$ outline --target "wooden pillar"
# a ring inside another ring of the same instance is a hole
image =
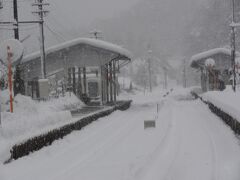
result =
[[[119,96],[120,90],[120,85],[118,80],[118,76],[116,77],[117,87],[117,96]],[[119,60],[115,62],[118,62],[116,63],[116,67],[118,74],[120,71],[120,67]]]
[[[106,79],[106,100],[108,104],[109,101],[109,66],[110,65],[106,64],[106,75],[105,73]]]
[[[77,90],[78,96],[79,97],[81,97],[82,93],[82,84],[81,73],[81,69],[82,68],[78,67],[78,87],[77,85],[78,89],[78,92]]]
[[[99,91],[100,101],[100,105],[103,105],[103,90],[102,86],[103,88],[102,84],[103,86],[102,79],[102,68],[103,67],[99,66],[98,71],[98,75],[97,75],[99,78],[99,82],[100,80],[99,85]]]
[[[72,84],[73,92],[76,96],[76,80],[75,71],[75,67],[73,67],[72,70],[72,78],[73,76],[72,81],[72,83],[73,85]]]
[[[84,94],[87,94],[87,88],[86,75],[86,67],[83,67],[83,82],[84,90]]]
[[[117,86],[116,81],[116,63],[114,60],[112,64],[113,64],[113,97],[115,104],[116,102],[117,89],[116,84]]]
[[[112,62],[110,62],[109,65],[110,71],[110,75],[109,79],[110,83],[110,102],[113,102],[113,75]]]
[[[70,91],[70,87],[72,90],[72,79],[71,68],[68,68],[68,85],[67,90]]]
[[[102,66],[101,70],[102,69],[101,73],[102,72],[101,76],[102,82],[102,101],[104,105],[106,102],[106,71],[105,66]]]
[[[67,57],[68,56],[64,55],[64,61],[63,59],[64,65],[64,84],[63,87],[64,87],[63,94],[64,92],[65,91],[67,90],[68,82],[68,68]]]

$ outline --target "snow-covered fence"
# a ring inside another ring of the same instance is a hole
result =
[[[196,93],[195,92],[191,92],[194,97],[197,98],[198,98],[203,102],[208,105],[208,106],[211,111],[212,112],[223,120],[227,125],[231,127],[231,128],[236,134],[240,135],[240,122],[238,121],[229,114],[227,113],[223,110],[212,103],[208,101],[206,101]]]
[[[106,116],[110,114],[116,110],[127,110],[130,106],[132,101],[121,101],[111,108],[92,114],[77,121],[58,128],[50,131],[44,134],[38,135],[40,136],[33,137],[19,144],[14,145],[10,151],[11,152],[11,156],[8,161],[5,162],[7,163],[14,159],[18,159],[19,158],[27,155],[32,152],[39,150],[45,146],[51,145],[54,140],[60,139],[69,134],[73,131],[76,130],[81,130],[81,129],[94,121],[95,121],[102,117]]]

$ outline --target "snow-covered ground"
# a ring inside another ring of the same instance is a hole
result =
[[[240,122],[240,108],[239,110],[240,104],[240,93],[239,89],[234,93],[230,85],[223,91],[210,91],[205,93],[201,95],[204,100],[212,103],[219,108],[223,109],[222,110],[230,115],[236,119]]]
[[[240,180],[240,149],[239,142],[231,130],[218,118],[210,112],[206,105],[198,100],[192,100],[189,95],[189,90],[175,90],[170,96],[163,98],[164,92],[159,90],[151,94],[145,94],[131,95],[134,100],[132,106],[129,110],[122,112],[118,111],[91,124],[82,130],[73,133],[67,136],[62,140],[54,142],[52,146],[43,149],[6,165],[0,167],[0,173],[1,180],[17,180],[21,179],[28,180],[67,180],[65,179],[77,180],[81,179],[88,180],[105,180],[120,179],[139,180],[143,179],[150,180],[227,180]],[[151,119],[156,119],[156,128],[148,129],[144,129],[143,125],[145,120]],[[156,103],[161,104],[160,112],[156,115]]]
[[[35,101],[30,98],[25,96],[19,95],[14,98],[14,106],[13,104],[14,113],[7,112],[9,108],[9,104],[7,103],[9,98],[8,91],[2,91],[1,94],[1,108],[2,106],[1,121],[2,121],[0,129],[0,162],[5,161],[9,156],[10,149],[15,143],[23,141],[23,140],[39,134],[42,132],[45,132],[61,123],[68,122],[72,120],[70,109],[79,108],[84,104],[74,95],[72,93],[71,96],[67,93],[65,97],[61,97],[57,99],[52,99],[48,101],[42,102]]]

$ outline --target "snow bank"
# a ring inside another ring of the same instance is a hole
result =
[[[5,180],[5,176],[4,173],[5,175],[4,171],[4,167],[0,162],[0,180]]]
[[[191,91],[194,89],[198,89],[198,87],[193,87],[185,88],[181,87],[177,87],[170,93],[170,97],[174,98],[176,100],[181,101],[192,100],[193,98],[191,94]]]
[[[67,122],[72,120],[72,118],[70,110],[79,108],[84,104],[72,93],[71,96],[67,93],[65,97],[60,97],[57,99],[51,99],[48,101],[43,101],[39,102],[33,100],[29,97],[21,95],[17,95],[14,99],[13,107],[14,113],[9,113],[9,98],[8,91],[2,91],[1,94],[1,101],[2,111],[1,115],[2,119],[2,125],[0,131],[0,162],[7,159],[3,159],[9,154],[9,149],[12,145],[25,139],[49,130],[50,129],[62,123]]]
[[[109,116],[105,117],[83,129],[80,133],[76,132],[71,134],[60,141],[53,143],[51,146],[29,156],[18,160],[6,165],[5,174],[6,179],[11,180],[65,180],[69,179],[98,180],[118,180],[122,179],[135,180],[150,180],[154,179],[165,180],[213,180],[239,180],[240,158],[239,156],[240,152],[238,142],[233,133],[214,115],[210,112],[206,106],[199,101],[176,101],[171,99],[165,98],[166,103],[162,107],[156,119],[156,128],[144,130],[143,121],[154,115],[155,107],[144,106],[149,103],[151,104],[163,100],[162,96],[165,92],[158,90],[154,95],[148,94],[143,95],[142,93],[135,98],[143,98],[147,101],[141,100],[143,104],[135,105],[127,111],[123,112],[117,111]],[[173,95],[175,96],[187,94],[183,89],[178,89],[174,88]],[[153,101],[149,100],[150,97]]]
[[[240,100],[240,93],[238,90],[235,94],[229,85],[224,91],[213,91],[207,92],[202,95],[202,97],[205,101],[209,101],[210,102],[227,113],[240,122],[240,110],[239,112],[240,103],[239,98]]]

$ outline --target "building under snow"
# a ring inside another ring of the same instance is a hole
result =
[[[131,55],[129,51],[121,47],[111,43],[100,40],[87,38],[78,38],[50,48],[46,50],[46,72],[48,80],[54,84],[55,83],[56,92],[59,88],[71,91],[83,99],[97,99],[104,104],[104,103],[116,101],[117,89],[117,74],[122,66],[130,62],[131,58]],[[26,56],[22,59],[22,66],[24,70],[23,74],[26,86],[26,94],[30,95],[34,98],[41,98],[41,88],[38,86],[45,82],[39,81],[41,74],[41,68],[40,51]]]
[[[192,56],[191,61],[191,67],[197,69],[201,70],[201,85],[202,89],[204,92],[210,90],[220,90],[224,89],[225,85],[230,84],[232,64],[231,59],[231,51],[230,49],[222,48],[215,48],[217,49],[212,49]],[[239,54],[237,51],[236,56],[240,56],[240,52]]]

